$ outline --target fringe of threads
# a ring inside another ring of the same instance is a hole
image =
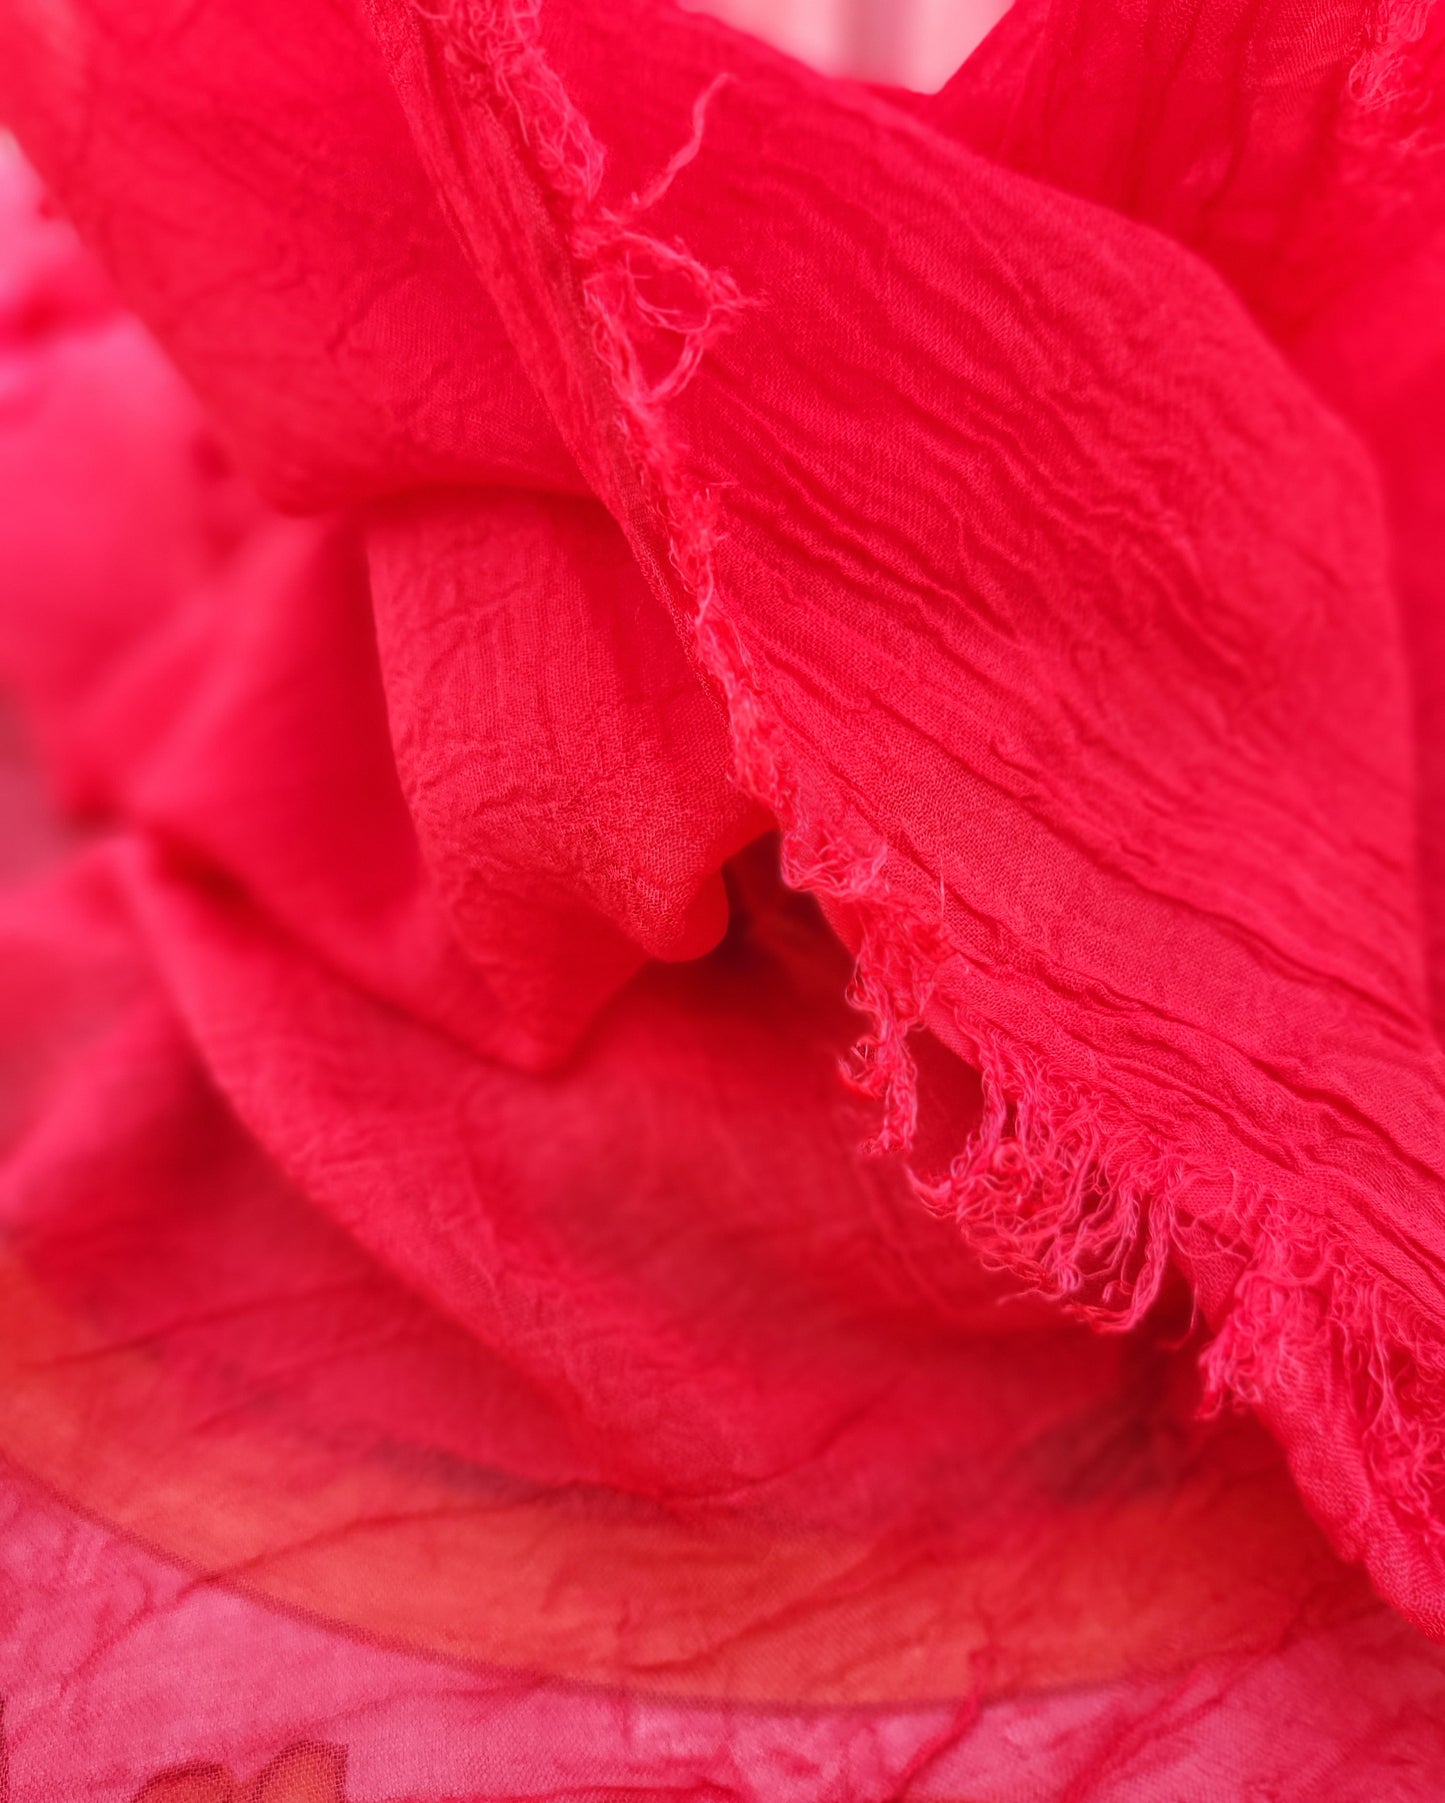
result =
[[[789,885],[851,908],[862,929],[849,1000],[869,1020],[847,1063],[847,1080],[880,1107],[873,1152],[909,1153],[917,1117],[917,1072],[908,1037],[922,1024],[942,966],[960,956],[889,882],[887,844],[855,845],[831,828],[826,798],[811,793],[741,640],[716,599],[713,562],[716,529],[709,497],[691,486],[662,410],[691,380],[707,348],[748,303],[729,274],[706,269],[681,244],[652,237],[640,223],[698,151],[722,77],[697,98],[690,137],[655,180],[617,208],[599,202],[606,157],[539,46],[537,0],[454,0],[440,17],[414,5],[443,28],[454,67],[507,107],[546,184],[579,275],[594,348],[614,387],[620,426],[644,491],[666,525],[671,560],[692,606],[697,655],[727,701],[737,781],[776,816],[783,831],[783,875]],[[1052,1296],[1097,1328],[1122,1332],[1140,1321],[1156,1298],[1201,1177],[1120,1106],[1061,1081],[1022,1047],[977,1041],[985,1100],[982,1122],[941,1181],[911,1180],[928,1207],[951,1215],[984,1263]],[[1201,1358],[1208,1407],[1263,1404],[1317,1366],[1321,1338],[1328,1340],[1375,1492],[1433,1548],[1445,1548],[1445,1339],[1405,1294],[1368,1276],[1335,1228],[1236,1187],[1239,1276],[1227,1317]],[[1388,0],[1351,80],[1359,108],[1386,106],[1399,91],[1401,58],[1424,29],[1432,0]],[[683,347],[665,376],[648,379],[638,345],[650,328],[677,335]],[[644,280],[659,273],[690,301],[661,308],[646,299]]]
[[[1419,99],[1414,72],[1410,66],[1411,53],[1430,27],[1436,0],[1381,0],[1372,10],[1365,38],[1348,77],[1348,98],[1360,114],[1393,113]]]

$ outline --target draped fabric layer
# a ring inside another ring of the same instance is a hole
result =
[[[1429,7],[1020,0],[936,94],[822,74],[670,0],[0,1],[0,112],[24,149],[0,171],[0,677],[6,685],[0,914],[0,1797],[197,1803],[556,1799],[1434,1798],[1445,1773],[1445,820],[1442,630],[1445,26]]]

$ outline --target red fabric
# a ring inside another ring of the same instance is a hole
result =
[[[1445,1067],[1431,1015],[1445,900],[1438,675],[1442,187],[1438,17],[1342,0],[1321,9],[1023,0],[936,96],[829,78],[663,0],[73,2],[0,4],[0,106],[89,255],[17,161],[4,171],[0,665],[68,825],[50,820],[15,749],[1,912],[0,1683],[10,1802],[335,1803],[335,1799],[1438,1796],[1445,1697]]]

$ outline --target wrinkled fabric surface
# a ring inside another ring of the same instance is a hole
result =
[[[20,143],[0,174],[0,1310],[0,1795],[9,1803],[481,1803],[485,1800],[1437,1799],[1445,1782],[1445,395],[1445,23],[1431,6],[1020,0],[936,92],[908,91],[860,27],[821,72],[672,0],[0,0],[0,114]]]

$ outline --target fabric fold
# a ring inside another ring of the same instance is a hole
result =
[[[102,273],[18,165],[0,163],[0,475],[19,500],[0,522],[0,674],[33,730],[59,817],[47,823],[16,732],[0,745],[0,973],[0,1793],[15,1803],[319,1803],[641,1795],[834,1802],[1084,1794],[1434,1795],[1445,1627],[1445,1076],[1438,1017],[1440,440],[1440,11],[1338,0],[1321,8],[1022,0],[937,96],[825,77],[666,0],[0,1],[0,105]]]
[[[158,3],[143,8],[87,2],[65,10],[66,29],[50,29],[22,5],[0,12],[0,108],[66,213],[102,260],[122,297],[162,341],[251,477],[280,505],[310,511],[401,486],[450,481],[514,482],[572,491],[577,475],[436,209],[362,20],[348,4],[204,6],[183,14]]]
[[[875,1016],[858,1075],[884,1104],[883,1146],[906,1146],[915,1113],[909,1030],[925,1022],[990,1079],[992,1128],[929,1186],[982,1248],[1107,1324],[1136,1320],[1174,1257],[1218,1328],[1210,1381],[1262,1408],[1331,1534],[1415,1620],[1438,1629],[1442,1063],[1426,1020],[1418,919],[1405,675],[1375,483],[1367,462],[1204,265],[1151,232],[973,159],[879,102],[820,83],[704,23],[652,9],[529,14],[498,5],[427,16],[399,3],[373,8],[422,154],[557,425],[730,702],[740,778],[784,823],[788,877],[820,894],[861,960],[853,993]],[[847,165],[847,216],[880,223],[852,234],[827,228],[828,171]],[[755,191],[734,174],[763,145],[770,179]]]

